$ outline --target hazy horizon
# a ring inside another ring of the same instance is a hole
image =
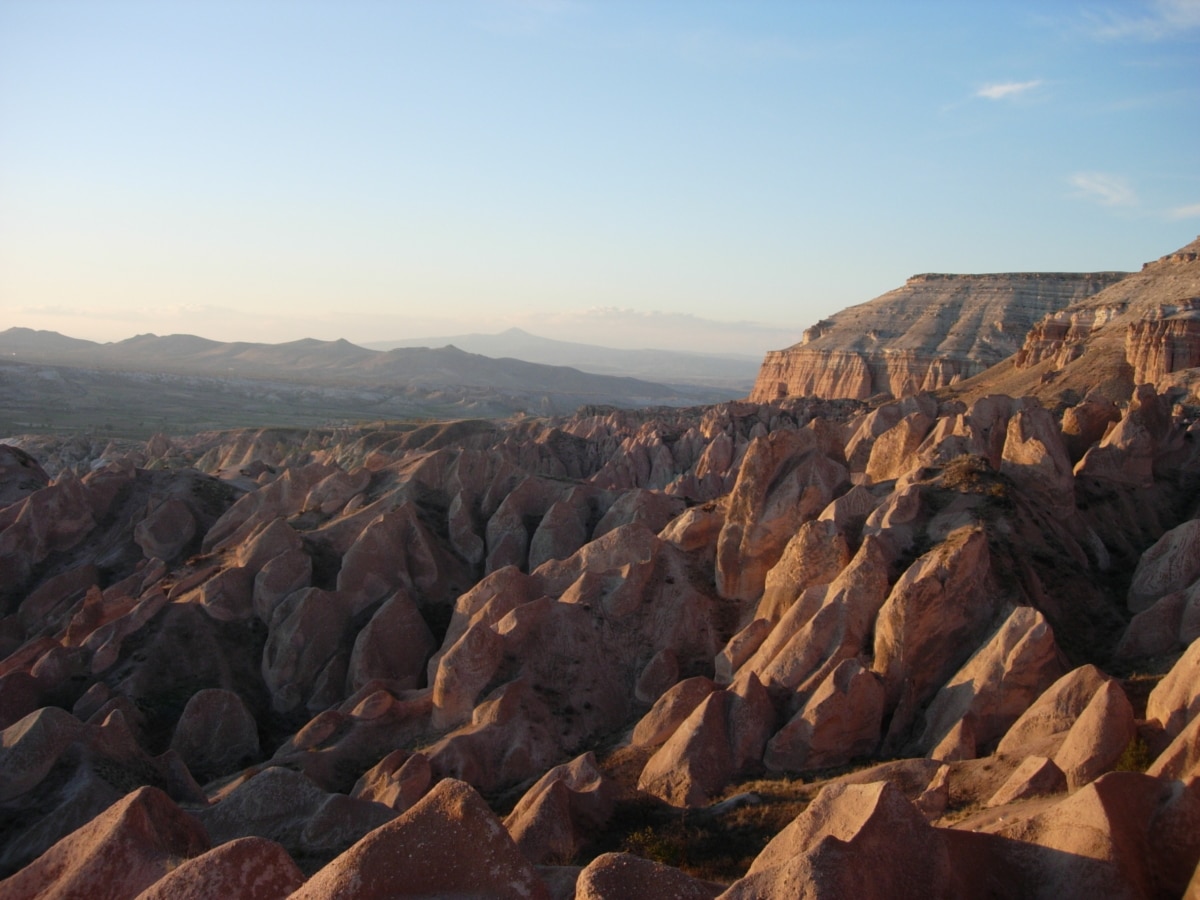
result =
[[[0,0],[0,311],[5,323],[105,342],[149,332],[277,344],[306,337],[362,343],[523,329],[539,336],[604,346],[755,354],[792,345],[815,321],[900,286],[917,272],[1130,271],[1190,241],[1200,230],[1200,0],[1078,4],[761,4],[488,0],[437,3],[105,2]]]

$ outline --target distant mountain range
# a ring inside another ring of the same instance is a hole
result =
[[[625,407],[701,405],[745,396],[745,389],[699,384],[671,384],[508,358],[496,359],[450,346],[372,350],[344,341],[303,340],[279,344],[215,341],[191,335],[140,335],[118,342],[101,344],[46,331],[12,328],[0,333],[0,377],[9,385],[0,404],[0,426],[23,431],[37,423],[58,428],[87,423],[154,420],[168,384],[172,399],[164,427],[188,428],[187,409],[195,409],[207,428],[242,424],[247,404],[255,407],[260,421],[280,424],[334,418],[352,420],[407,417],[509,416],[516,413],[565,414],[587,404]],[[62,367],[53,378],[34,378],[30,366]]]
[[[652,349],[627,350],[583,343],[556,340],[537,336],[517,327],[495,334],[472,334],[364,343],[364,347],[377,350],[404,348],[453,346],[469,352],[496,358],[512,358],[549,365],[563,365],[598,374],[621,375],[655,381],[684,384],[701,384],[730,389],[744,397],[751,389],[762,361],[761,356],[730,354],[708,354]]]

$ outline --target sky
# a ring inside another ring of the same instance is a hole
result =
[[[817,320],[894,288],[915,272],[1132,270],[1191,241],[1200,231],[1200,0],[1137,2],[876,2],[708,0],[202,0],[0,0],[0,323],[108,342],[147,332],[274,343],[308,337],[366,342],[521,328],[546,337],[623,347],[757,354],[792,344]]]

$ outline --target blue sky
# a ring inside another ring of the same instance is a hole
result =
[[[358,342],[520,327],[551,337],[621,346],[760,352],[791,344],[816,320],[891,289],[915,272],[1133,269],[1194,239],[1200,225],[1200,0],[1136,3],[895,3],[528,0],[293,2],[0,0],[0,326],[21,325],[111,341],[147,331],[262,341],[342,337]]]

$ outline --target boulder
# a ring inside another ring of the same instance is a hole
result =
[[[599,855],[580,872],[575,889],[574,900],[639,900],[650,897],[678,900],[711,900],[721,893],[723,886],[694,878],[673,867],[631,854],[611,852]]]
[[[1067,780],[1061,769],[1051,760],[1044,757],[1030,756],[1023,761],[987,802],[988,807],[1001,806],[1038,796],[1060,793],[1067,790]]]
[[[347,679],[347,693],[353,693],[375,678],[394,683],[399,690],[420,687],[427,661],[436,648],[436,642],[416,604],[406,592],[402,590],[395,593],[384,602],[356,637],[350,657]]]
[[[171,749],[177,752],[194,775],[202,781],[236,771],[256,760],[260,752],[257,724],[252,714],[237,693],[221,689],[206,689],[198,692],[190,698],[176,726],[171,742]]]

